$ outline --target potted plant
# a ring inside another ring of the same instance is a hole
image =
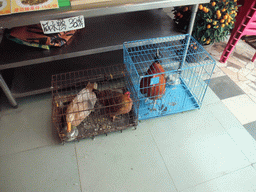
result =
[[[197,41],[203,45],[208,45],[214,42],[218,42],[223,41],[232,30],[234,28],[235,18],[237,14],[238,9],[237,0],[211,0],[210,3],[204,4],[199,5],[196,17],[192,34]],[[174,15],[174,21],[177,28],[179,30],[186,33],[189,23],[191,15],[191,6],[184,6],[182,7],[175,7],[173,11]]]

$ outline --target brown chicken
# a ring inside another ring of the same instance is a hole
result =
[[[146,94],[146,98],[147,97],[153,100],[156,100],[162,97],[165,92],[165,85],[166,83],[165,74],[163,74],[165,72],[159,61],[159,53],[157,52],[155,59],[155,61],[150,67],[146,73],[145,75],[152,75],[149,77],[145,77],[141,79],[140,86],[140,90],[142,94]],[[163,73],[162,74],[158,74],[161,73]]]
[[[125,92],[124,94],[116,91],[109,90],[105,90],[97,93],[96,93],[100,103],[106,107],[105,109],[107,114],[112,118],[112,121],[114,121],[116,117],[116,116],[128,113],[131,111],[133,103],[132,99],[130,97],[130,92]]]

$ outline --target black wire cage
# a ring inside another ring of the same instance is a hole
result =
[[[138,100],[136,97],[135,91],[124,65],[120,64],[106,67],[96,68],[65,73],[58,74],[52,76],[52,119],[54,126],[57,130],[62,143],[90,137],[92,138],[98,135],[116,131],[121,131],[129,127],[136,127],[138,123]]]

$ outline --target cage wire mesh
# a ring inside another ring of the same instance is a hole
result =
[[[192,36],[186,34],[175,36],[165,37],[127,42],[123,44],[124,63],[129,74],[139,100],[139,113],[138,118],[139,120],[157,117],[165,115],[172,114],[189,110],[200,108],[214,69],[216,64],[216,62]]]
[[[52,78],[52,117],[53,123],[59,134],[60,139],[63,143],[69,141],[77,140],[88,137],[93,137],[102,134],[106,134],[110,132],[122,130],[129,127],[137,126],[138,120],[138,112],[135,111],[138,110],[138,99],[129,77],[125,76],[127,75],[124,65],[114,65],[107,67],[90,69],[53,75]]]

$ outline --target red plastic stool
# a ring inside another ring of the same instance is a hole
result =
[[[256,0],[247,0],[241,10],[241,11],[236,18],[236,21],[235,26],[232,32],[228,42],[224,50],[220,59],[220,62],[225,63],[233,50],[235,46],[241,37],[245,35],[256,35]],[[252,63],[256,58],[256,52],[252,59]]]

